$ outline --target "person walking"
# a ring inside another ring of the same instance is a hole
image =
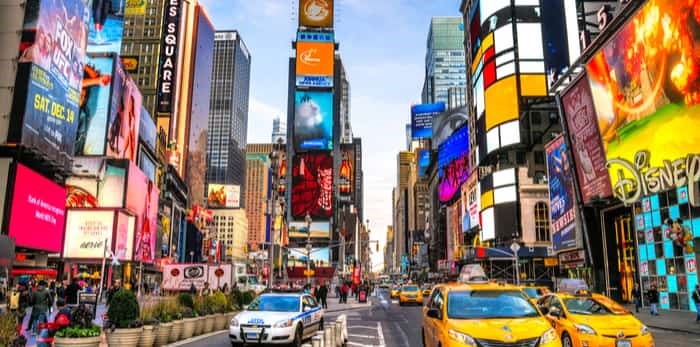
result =
[[[651,308],[650,309],[650,314],[653,315],[657,316],[659,315],[658,310],[659,297],[659,293],[656,287],[656,285],[652,285],[650,289],[647,294],[648,295]]]
[[[71,282],[67,287],[65,291],[66,301],[68,305],[77,305],[78,303],[78,292],[80,291],[80,287],[78,284],[78,280],[77,278],[73,278]]]
[[[122,289],[121,284],[121,280],[119,279],[115,279],[117,280],[114,280],[113,284],[107,292],[107,306],[109,306],[114,296],[118,291]]]
[[[642,295],[641,290],[639,286],[639,284],[635,283],[632,292],[632,296],[634,301],[636,314],[637,313],[639,313],[642,305]]]
[[[37,325],[41,322],[43,323],[47,322],[48,312],[49,307],[52,303],[50,302],[51,298],[51,294],[46,287],[46,282],[42,280],[39,282],[37,290],[32,293],[32,311],[29,322],[28,327],[34,335],[37,333]]]
[[[193,296],[197,293],[197,289],[194,283],[192,283],[189,290],[191,296],[192,294]]]
[[[697,315],[696,320],[696,324],[700,324],[700,285],[696,285],[692,297],[695,304]]]
[[[212,293],[211,289],[209,287],[209,283],[207,282],[204,283],[204,288],[201,290],[200,295],[201,296],[206,296],[204,297],[211,295]]]
[[[320,286],[317,291],[317,297],[320,301],[323,309],[327,309],[328,307],[327,302],[328,288],[326,284],[322,282]]]

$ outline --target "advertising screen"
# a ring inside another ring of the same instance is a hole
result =
[[[127,178],[127,164],[123,161],[107,161],[105,164],[103,179],[98,183],[98,199],[99,207],[112,207],[119,208],[124,207],[125,195],[125,190]]]
[[[240,208],[240,185],[208,184],[207,205],[210,208]]]
[[[121,211],[117,211],[117,222],[115,234],[114,251],[115,256],[120,260],[125,261],[130,261],[133,257],[133,241],[136,222],[136,218]]]
[[[690,155],[697,152],[700,137],[696,131],[700,126],[700,89],[698,78],[700,71],[700,28],[696,14],[698,9],[694,3],[682,0],[649,0],[586,65],[603,145],[606,153],[614,196],[627,203],[637,201],[640,197],[689,183],[694,185],[700,177],[700,172],[691,172],[700,158]],[[640,187],[633,193],[632,187]],[[691,179],[685,180],[686,172]]]
[[[335,46],[333,42],[298,41],[296,44],[296,82],[297,86],[321,87],[333,87],[334,63],[334,54]]]
[[[126,202],[126,208],[135,213],[136,219],[136,227],[134,241],[134,261],[141,261],[149,263],[153,262],[155,258],[157,231],[158,205],[158,198],[159,190],[133,162],[130,162],[128,173],[128,178]]]
[[[139,138],[151,151],[155,152],[156,150],[157,127],[153,119],[144,106],[142,105],[140,117],[139,128]]]
[[[548,179],[549,185],[550,205],[551,227],[553,247],[555,251],[571,249],[576,247],[575,218],[576,218],[575,207],[575,195],[572,169],[568,149],[563,137],[560,135],[544,147],[547,155]]]
[[[440,102],[440,103],[412,105],[411,110],[411,129],[412,139],[428,139],[432,137],[432,133],[433,119],[436,115],[445,110],[445,102]]]
[[[66,189],[21,164],[17,163],[8,226],[9,236],[15,238],[16,247],[23,247],[55,253],[59,253],[62,247],[65,213]]]
[[[418,175],[421,177],[425,177],[427,173],[428,166],[430,165],[431,154],[429,149],[420,149],[418,155]]]
[[[15,87],[14,101],[11,113],[12,117],[8,134],[8,141],[19,142],[25,146],[35,148],[50,158],[57,159],[61,162],[74,153],[74,143],[78,122],[77,117],[85,56],[86,34],[89,14],[82,0],[29,0],[25,6],[25,14]]]
[[[295,147],[298,151],[317,150],[331,150],[333,142],[333,94],[329,92],[307,91],[296,91],[295,96],[294,140]]]
[[[338,191],[340,195],[339,197],[341,201],[350,202],[352,194],[355,190],[354,188],[355,178],[355,156],[354,145],[343,145],[341,148],[341,161],[338,174]]]
[[[439,146],[438,157],[439,200],[442,202],[447,202],[451,200],[460,189],[462,183],[468,179],[470,171],[469,158],[469,132],[467,126],[463,126],[448,138],[444,143]]]
[[[333,0],[299,0],[299,26],[316,27],[333,27],[333,18],[334,14],[333,9]]]
[[[327,222],[312,222],[310,228],[306,226],[306,222],[289,222],[289,238],[307,238],[309,233],[309,228],[311,232],[310,238],[329,238],[330,234],[330,224]]]
[[[126,0],[126,7],[124,11],[124,12],[126,16],[141,16],[145,15],[146,5],[147,0]]]
[[[331,217],[332,213],[333,171],[333,157],[329,154],[314,154],[308,153],[294,156],[292,174],[291,208],[293,218],[299,220],[303,220],[308,213],[314,220],[327,220]]]
[[[307,258],[310,258],[314,266],[322,267],[326,267],[330,265],[330,249],[326,247],[327,248],[312,248],[310,256],[305,248],[290,248],[289,251],[288,260],[291,266],[306,266]]]
[[[87,52],[111,52],[119,54],[121,50],[124,27],[124,14],[127,0],[92,0],[92,6],[90,20],[90,27]]]
[[[140,121],[140,114],[142,107],[142,95],[135,82],[131,77],[122,78],[121,93],[113,93],[113,102],[116,107],[116,112],[111,112],[107,134],[107,155],[116,158],[125,158],[131,161],[136,161]]]
[[[451,135],[464,124],[467,122],[468,116],[467,107],[462,107],[449,111],[434,115],[432,122],[432,143],[433,149],[437,150],[440,144],[441,144]]]
[[[112,248],[112,239],[114,231],[115,221],[115,210],[68,210],[66,220],[65,238],[63,250],[63,258],[86,259],[102,259],[106,246]]]
[[[604,150],[602,145],[589,84],[584,73],[582,77],[570,87],[561,98],[572,146],[572,153],[577,164],[576,169],[578,180],[584,203],[589,203],[593,197],[606,198],[612,195]]]

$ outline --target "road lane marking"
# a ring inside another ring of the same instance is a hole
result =
[[[401,328],[397,322],[393,322],[394,327],[398,330],[399,333],[403,341],[402,347],[403,346],[409,346],[408,338],[404,331]]]
[[[377,328],[369,326],[364,326],[357,325],[353,326],[348,326],[348,329],[358,328],[363,329],[367,329],[376,330]]]
[[[381,322],[377,322],[377,329],[378,335],[379,345],[383,347],[385,344],[384,336],[381,324]]]
[[[355,334],[348,334],[349,337],[352,337],[366,339],[376,339],[376,337],[374,336],[369,335]]]

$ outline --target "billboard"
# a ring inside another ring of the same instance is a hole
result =
[[[697,79],[700,71],[700,28],[697,24],[697,6],[692,2],[680,0],[649,0],[593,57],[586,66],[603,145],[606,154],[614,196],[626,203],[634,203],[644,196],[689,184],[696,185],[700,177],[698,170],[700,158],[696,154],[700,138],[695,131],[700,125],[700,84]]]
[[[299,151],[316,150],[331,150],[333,143],[333,94],[330,92],[308,91],[296,91],[295,96],[294,139],[295,148]]]
[[[133,249],[134,235],[136,223],[136,217],[132,215],[127,214],[122,211],[117,211],[117,221],[115,233],[114,247],[113,250],[118,259],[124,261],[131,261],[133,257]]]
[[[303,220],[308,213],[314,220],[329,220],[332,214],[333,176],[333,159],[330,154],[322,153],[307,153],[295,155],[293,160],[291,198],[291,209],[293,219]]]
[[[207,208],[240,208],[240,185],[235,185],[215,184],[211,183],[208,185],[207,204]]]
[[[134,261],[142,261],[148,263],[155,261],[157,232],[158,204],[158,197],[159,191],[143,172],[132,162],[129,162],[128,181],[126,193],[126,208],[135,213],[136,219],[136,228],[134,240]]]
[[[296,46],[296,86],[321,87],[333,87],[335,43],[331,42],[306,41],[297,41]]]
[[[432,128],[434,116],[445,110],[445,102],[438,102],[440,103],[426,104],[420,104],[411,106],[411,131],[412,139],[416,140],[419,139],[430,139],[432,136]]]
[[[354,145],[343,145],[341,148],[341,160],[338,175],[339,182],[338,183],[338,187],[339,199],[346,202],[352,201],[351,197],[354,191],[355,175],[355,156]]]
[[[231,281],[233,277],[232,268],[232,264],[218,264],[216,265],[209,265],[207,272],[208,276],[207,277],[211,288],[221,288],[225,285],[229,288],[231,288],[233,283]]]
[[[554,250],[558,251],[571,249],[576,247],[576,241],[575,222],[576,218],[575,207],[575,194],[572,169],[567,146],[562,135],[560,135],[545,146],[547,158],[549,192],[550,200],[550,209],[552,240]]]
[[[432,143],[433,149],[437,150],[440,144],[441,144],[458,129],[468,121],[468,114],[467,107],[462,107],[435,115],[434,116],[432,122]]]
[[[89,14],[82,0],[29,0],[25,6],[25,15],[19,54],[14,97],[8,134],[8,142],[16,142],[38,150],[48,157],[63,162],[73,154],[80,97],[79,89],[81,85],[85,55],[86,36]]]
[[[128,16],[141,16],[145,15],[146,3],[147,0],[126,0],[126,7],[124,11],[125,15]]]
[[[330,223],[326,222],[312,222],[309,228],[305,222],[290,222],[288,227],[289,233],[289,238],[305,238],[309,237],[314,238],[330,238]],[[309,234],[309,230],[310,228],[310,237]]]
[[[172,113],[173,109],[176,82],[176,78],[178,55],[178,44],[180,27],[180,16],[182,0],[169,0],[165,2],[163,17],[165,31],[162,36],[161,47],[160,64],[157,93],[157,113]]]
[[[115,210],[92,210],[68,210],[66,216],[65,238],[62,257],[66,258],[79,259],[101,259],[105,251],[106,244],[111,250],[115,224]]]
[[[330,266],[330,250],[327,246],[323,248],[312,248],[310,254],[307,254],[307,250],[304,248],[290,248],[288,256],[288,262],[292,263],[291,266],[306,266],[307,258],[311,259],[313,265],[319,267],[325,267]]]
[[[418,173],[419,177],[425,177],[427,174],[427,170],[430,164],[431,154],[430,150],[428,149],[420,149],[418,152],[418,158],[417,162],[418,166]]]
[[[16,167],[11,204],[9,208],[8,235],[15,239],[16,247],[23,247],[55,253],[61,252],[62,246],[65,216],[66,189],[36,172],[17,162]]]
[[[116,112],[111,112],[109,122],[107,134],[107,155],[116,158],[125,158],[131,161],[136,161],[140,120],[140,114],[142,107],[142,96],[138,87],[132,78],[127,76],[126,78],[122,79],[121,92],[112,94],[113,103],[116,107]]]
[[[163,270],[163,277],[162,288],[165,290],[189,290],[193,283],[197,289],[203,288],[205,282],[208,282],[208,266],[205,264],[165,264]]]
[[[111,52],[119,54],[121,50],[124,27],[124,12],[126,5],[126,0],[92,0],[92,6],[90,20],[90,27],[87,50],[89,52]]]
[[[461,184],[468,179],[470,173],[469,154],[469,133],[468,126],[465,125],[460,128],[439,146],[438,153],[438,169],[439,191],[438,193],[440,202],[449,202],[460,190]]]
[[[97,196],[99,207],[112,207],[119,208],[124,207],[125,195],[125,188],[127,180],[127,167],[126,162],[122,161],[111,160],[106,162],[104,168],[104,173],[102,179],[98,184],[98,194]]]
[[[140,117],[139,128],[139,138],[152,152],[156,153],[156,141],[158,133],[155,122],[144,106],[142,105]]]
[[[334,14],[333,7],[333,0],[299,0],[299,26],[314,27],[333,27],[333,18]]]

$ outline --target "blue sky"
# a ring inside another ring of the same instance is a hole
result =
[[[392,223],[391,194],[396,181],[396,152],[405,148],[405,124],[409,121],[411,104],[419,102],[424,76],[424,65],[427,35],[431,16],[458,16],[460,0],[336,0],[335,19],[336,41],[340,43],[340,52],[351,86],[351,119],[354,136],[362,138],[365,193],[365,218],[370,220],[371,239],[380,241],[380,254],[373,254],[373,263],[383,262],[382,251],[385,241],[386,227]],[[217,30],[237,29],[251,52],[252,62],[248,137],[248,143],[270,142],[272,118],[279,116],[286,120],[288,59],[292,55],[291,42],[295,36],[297,24],[296,17],[298,2],[294,0],[201,0]]]

